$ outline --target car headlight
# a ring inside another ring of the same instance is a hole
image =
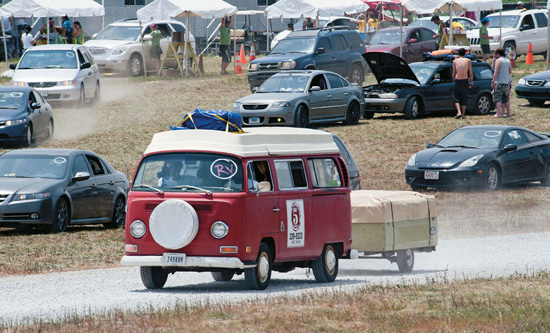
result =
[[[16,86],[23,87],[27,86],[27,83],[26,82],[16,81],[12,81],[11,84],[11,86]]]
[[[233,106],[234,110],[236,108],[240,109],[241,105],[241,103],[239,102],[234,102]]]
[[[292,69],[295,68],[296,64],[296,62],[294,61],[284,61],[283,63],[282,61],[280,68],[284,70]]]
[[[62,81],[61,80],[60,85],[65,86],[77,85],[80,83],[76,80],[72,80],[67,81]]]
[[[19,201],[37,199],[42,199],[50,197],[50,193],[48,192],[45,192],[41,193],[21,194],[14,195],[13,201]]]
[[[123,54],[128,50],[128,46],[122,46],[115,48],[111,53],[111,55],[116,56],[118,56]]]
[[[466,160],[459,165],[459,167],[471,167],[477,164],[477,163],[483,156],[483,154],[479,154],[481,155],[477,155]]]
[[[518,80],[517,86],[518,85],[525,85],[526,83],[525,79],[521,78]]]
[[[5,126],[10,126],[19,124],[24,123],[27,121],[25,118],[24,119],[10,120],[5,122]]]
[[[289,102],[281,101],[276,101],[278,102],[273,102],[273,104],[272,105],[276,107],[289,107],[290,105],[290,103]]]
[[[399,97],[397,94],[391,93],[383,93],[379,95],[379,98],[384,99],[395,99]]]
[[[144,222],[140,220],[136,220],[132,222],[130,226],[130,231],[131,235],[135,238],[140,238],[144,236],[146,232],[146,227]]]
[[[546,82],[544,86],[546,87],[550,87],[550,81]]]
[[[250,63],[249,65],[249,69],[247,70],[251,71],[255,71],[258,70],[259,64],[257,63]]]
[[[407,166],[416,166],[416,154],[413,154],[409,159],[407,163]]]
[[[211,229],[211,233],[214,238],[219,239],[223,238],[228,234],[229,228],[226,223],[225,223],[221,221],[218,221],[213,223]]]

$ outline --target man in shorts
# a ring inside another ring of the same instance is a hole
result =
[[[161,58],[162,50],[160,46],[160,41],[162,37],[161,31],[159,29],[157,25],[158,24],[153,23],[152,22],[151,27],[152,32],[150,34],[152,38],[151,45],[151,57],[155,63],[157,76],[159,72],[161,64]]]
[[[222,20],[222,25],[220,28],[220,54],[222,58],[221,69],[221,74],[228,74],[226,69],[231,61],[231,51],[230,46],[231,42],[230,29],[229,29],[231,22],[230,20],[224,17]]]
[[[494,38],[493,36],[489,36],[488,34],[488,30],[487,28],[489,24],[489,19],[485,18],[484,18],[480,21],[482,25],[482,26],[479,31],[479,34],[480,46],[482,50],[483,57],[483,61],[487,61],[490,57],[490,47],[489,40]]]
[[[452,72],[452,77],[454,81],[453,92],[453,97],[457,111],[456,119],[462,118],[466,119],[465,113],[468,99],[469,88],[472,88],[474,79],[472,69],[471,60],[464,57],[465,53],[465,49],[461,47],[458,51],[459,58],[458,58],[453,61]]]
[[[504,117],[504,110],[506,107],[506,116],[511,117],[510,108],[510,102],[509,98],[511,78],[511,65],[509,60],[505,56],[505,52],[503,48],[498,48],[495,53],[499,55],[499,57],[495,62],[495,69],[491,86],[493,90],[493,99],[496,105],[496,113],[493,117],[501,117],[501,111]]]

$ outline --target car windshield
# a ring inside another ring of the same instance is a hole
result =
[[[502,15],[501,20],[502,24],[502,28],[514,28],[517,26],[520,16],[518,15]],[[488,16],[485,18],[489,19],[489,23],[488,28],[500,28],[499,17],[498,15],[496,16]],[[478,22],[476,26],[476,28],[480,28],[482,26],[480,22]]]
[[[316,40],[315,38],[287,38],[280,40],[270,54],[302,53],[308,54],[313,52],[315,46]]]
[[[179,192],[183,191],[198,192],[241,192],[243,188],[243,179],[242,162],[234,157],[217,154],[195,153],[173,153],[169,154],[157,154],[146,157],[141,163],[134,179],[132,190],[139,191],[172,191]]]
[[[414,63],[409,65],[409,66],[419,81],[422,85],[426,84],[428,80],[432,77],[434,72],[436,68],[432,67],[426,66],[422,63]]]
[[[77,60],[75,52],[71,50],[32,50],[25,53],[18,66],[17,69],[77,69]]]
[[[497,149],[501,140],[503,134],[503,130],[493,130],[474,128],[462,128],[452,132],[437,143],[436,147],[445,148],[469,148],[492,149]]]
[[[24,107],[25,101],[25,93],[20,91],[4,91],[0,93],[0,109],[20,109]]]
[[[428,28],[434,31],[437,31],[438,28],[436,24],[429,20],[417,20],[410,24],[409,26],[414,27],[423,27]]]
[[[0,177],[7,178],[40,178],[61,179],[65,177],[68,167],[68,159],[66,156],[44,155],[21,155],[6,155],[0,156]]]
[[[374,33],[370,39],[367,42],[368,45],[391,44],[400,44],[400,30],[391,30],[387,31],[383,29]],[[406,31],[403,31],[403,40],[404,42],[407,34]]]
[[[134,41],[138,38],[140,30],[139,26],[124,26],[110,25],[98,33],[94,40],[123,40]]]
[[[301,93],[305,91],[309,76],[303,75],[281,75],[279,76],[273,76],[266,80],[260,87],[257,91],[257,93]]]

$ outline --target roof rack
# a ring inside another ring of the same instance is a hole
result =
[[[330,30],[330,31],[337,30],[350,30],[350,27],[348,26],[327,26],[320,29],[321,31],[325,31]]]

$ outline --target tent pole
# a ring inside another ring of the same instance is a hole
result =
[[[2,19],[2,25],[3,39],[4,49],[5,55],[6,69],[9,69],[8,57],[7,50],[6,36],[5,31],[3,24],[3,15],[0,19]]]
[[[449,40],[449,46],[453,45],[453,4],[454,3],[450,2],[450,6],[449,13],[450,17],[449,26],[450,33]]]
[[[236,55],[237,51],[236,40],[236,33],[237,35],[236,28],[236,12],[233,16],[233,25],[234,35],[233,40],[234,48],[233,53],[234,71],[236,74]],[[241,65],[242,67],[242,64]]]
[[[49,35],[50,37],[50,31],[49,18],[45,18],[47,19],[47,25],[46,23],[47,29],[47,44],[50,44]]]
[[[403,7],[402,5],[398,5],[400,6],[400,43],[400,49],[399,47],[400,53],[400,57],[403,58],[403,20]]]
[[[501,48],[502,46],[502,40],[501,35],[502,37],[502,20],[501,22],[502,14],[502,10],[500,10],[499,13],[499,43]]]
[[[550,24],[548,24],[547,27],[547,41],[546,60],[546,69],[549,70],[550,68],[550,28]],[[549,1],[547,5],[548,9],[548,17],[550,17],[550,3]]]
[[[105,24],[104,17],[106,15],[102,15],[101,20],[101,28],[103,31],[104,27],[104,22]],[[101,6],[102,5],[104,8],[104,0],[102,0]]]
[[[184,63],[186,68],[185,71],[186,76],[190,75],[189,74],[189,69],[188,54],[187,45],[191,43],[189,36],[190,25],[189,24],[189,12],[187,12],[187,24],[186,31],[187,37],[184,44],[185,45],[184,52]]]
[[[143,21],[139,20],[140,39],[141,41],[143,54],[145,55],[145,51],[146,52],[144,43],[142,26],[142,22]],[[147,70],[146,65],[145,56],[143,58],[144,76],[145,77],[147,77]]]
[[[266,52],[269,53],[270,49],[270,31],[269,27],[270,23],[271,22],[269,18],[267,18],[267,41]]]
[[[367,26],[368,22],[367,11],[365,11],[364,14],[364,22],[363,26],[364,34],[364,43],[366,43],[367,37]]]

